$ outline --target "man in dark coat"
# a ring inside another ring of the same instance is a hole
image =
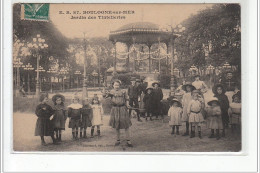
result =
[[[139,107],[138,99],[141,94],[140,81],[139,79],[135,80],[134,78],[131,78],[131,83],[133,84],[128,87],[129,104],[131,107],[129,110],[129,115],[131,115],[132,110],[131,108],[134,108],[137,114],[138,120],[139,121],[141,122],[140,116]]]
[[[152,83],[153,88],[154,86],[153,93],[154,101],[153,110],[154,117],[155,115],[157,120],[158,118],[159,117],[157,116],[162,115],[161,110],[161,101],[163,98],[163,93],[161,87],[160,89],[160,84],[157,82],[153,82],[155,83]]]

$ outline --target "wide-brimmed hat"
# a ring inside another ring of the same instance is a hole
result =
[[[220,103],[218,99],[216,98],[212,98],[207,104],[210,106],[212,106],[213,103],[217,103],[215,104],[220,105]]]
[[[52,97],[52,101],[55,103],[58,98],[61,98],[61,101],[64,102],[65,101],[65,97],[64,96],[60,94],[57,94]]]
[[[215,85],[214,85],[212,89],[212,92],[216,95],[218,95],[217,90],[218,87],[221,87],[222,89],[222,93],[223,95],[226,91],[225,87],[220,83],[219,83]]]
[[[241,91],[238,91],[237,93],[232,96],[232,100],[234,100],[235,97],[239,97],[237,98],[241,99]]]
[[[170,100],[171,105],[173,105],[175,102],[179,104],[177,105],[180,107],[183,105],[179,102],[180,101],[176,99],[178,98],[172,98],[174,99]]]
[[[198,90],[196,89],[191,92],[192,95],[196,93],[200,94],[202,93]]]
[[[156,83],[160,88],[160,84],[159,81],[153,81],[152,84],[153,88],[155,85]]]
[[[116,79],[112,81],[112,87],[116,81],[117,82],[121,85],[122,84],[121,80],[117,79]]]
[[[195,90],[196,89],[190,82],[186,82],[182,87],[182,90],[186,91],[187,93],[187,91],[186,87],[189,86],[191,87],[191,91]]]
[[[140,84],[141,82],[141,80],[140,79],[136,79],[135,83],[139,82]]]
[[[41,103],[44,99],[45,98],[47,97],[48,99],[48,93],[42,93],[39,98],[39,100]]]
[[[150,86],[148,86],[145,90],[145,92],[146,94],[149,89],[152,90],[154,89]]]
[[[201,75],[197,74],[193,76],[195,77],[193,78],[200,77],[200,76]]]
[[[136,78],[135,77],[131,77],[130,80],[131,81],[136,81]]]

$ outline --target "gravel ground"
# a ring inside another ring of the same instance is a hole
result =
[[[58,145],[52,145],[50,137],[45,137],[48,144],[47,146],[40,146],[40,137],[34,136],[34,130],[37,117],[31,113],[26,113],[14,112],[13,118],[14,130],[13,128],[14,137],[13,141],[14,151],[37,151],[60,152],[67,151],[88,152],[103,151],[107,152],[120,151],[132,152],[136,151],[141,152],[210,152],[225,151],[236,152],[241,150],[241,138],[239,133],[231,133],[230,129],[227,129],[226,137],[219,140],[213,139],[209,139],[210,130],[203,126],[202,129],[202,139],[197,138],[197,132],[195,138],[184,137],[180,135],[174,136],[170,134],[171,130],[168,124],[168,117],[165,117],[164,121],[160,120],[148,121],[138,122],[135,118],[131,119],[133,124],[130,130],[131,132],[131,137],[134,147],[130,148],[126,146],[126,141],[123,141],[120,146],[114,147],[115,139],[115,130],[108,126],[109,115],[105,115],[103,120],[104,124],[101,128],[101,137],[96,136],[93,138],[82,139],[75,141],[72,140],[71,129],[66,129],[63,134],[62,138],[63,142]],[[185,126],[183,125],[180,129],[180,134],[184,133]],[[124,137],[124,132],[122,129],[121,134],[123,140]],[[90,129],[87,129],[87,135],[90,136]],[[69,125],[67,120],[66,127]]]

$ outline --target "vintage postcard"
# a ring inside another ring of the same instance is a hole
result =
[[[240,152],[242,148],[241,136],[243,129],[244,116],[241,112],[242,103],[241,72],[241,7],[239,3],[195,4],[176,4],[172,3],[156,4],[109,4],[13,3],[13,147],[13,152],[213,152]]]

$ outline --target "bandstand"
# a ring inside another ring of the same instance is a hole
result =
[[[174,75],[173,71],[174,67],[174,41],[179,35],[174,33],[172,27],[170,31],[164,30],[159,28],[159,25],[153,23],[147,22],[135,22],[137,23],[132,23],[125,25],[114,31],[110,31],[109,40],[113,43],[114,47],[114,61],[113,70],[115,74],[117,71],[117,60],[125,60],[126,66],[128,71],[135,73],[144,73],[149,74],[156,73],[160,73],[160,62],[162,59],[166,59],[167,66],[170,59],[171,65],[171,95],[174,95]],[[136,69],[136,63],[141,61],[148,61],[148,69],[144,72],[140,72],[139,69]],[[117,52],[116,45],[119,42],[125,44],[127,48],[127,52],[123,53]],[[152,72],[151,65],[151,61],[159,61],[159,65],[158,70]],[[148,51],[145,52],[136,45],[142,45],[147,47]],[[158,49],[152,52],[151,48],[154,44],[158,44]],[[162,50],[163,43],[166,50],[164,53]],[[130,66],[130,62],[131,57],[134,64]]]

